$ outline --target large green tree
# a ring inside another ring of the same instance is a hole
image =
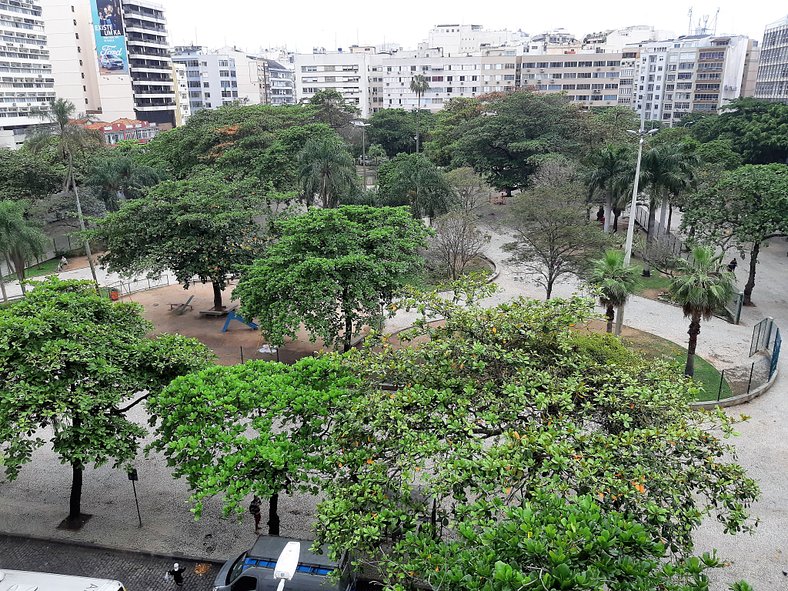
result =
[[[142,308],[134,303],[113,303],[108,298],[97,295],[90,282],[62,281],[52,278],[34,288],[24,299],[7,308],[0,308],[0,380],[3,384],[3,394],[0,398],[0,451],[6,476],[15,479],[24,465],[30,462],[34,451],[49,441],[62,463],[70,465],[72,472],[69,519],[75,527],[80,523],[83,473],[90,464],[101,466],[110,462],[116,467],[126,467],[132,462],[145,431],[140,425],[126,417],[126,413],[148,395],[157,392],[177,376],[205,367],[212,355],[200,342],[175,335],[146,336],[153,327],[141,316]]]
[[[231,275],[239,273],[261,250],[265,229],[255,221],[256,216],[265,214],[260,199],[255,197],[257,188],[248,180],[229,182],[217,174],[204,171],[188,180],[162,182],[151,190],[145,197],[126,202],[121,209],[98,221],[90,236],[104,240],[108,250],[101,260],[113,271],[156,274],[171,270],[186,289],[195,281],[212,283],[215,310],[223,309],[222,293]]]
[[[732,297],[734,280],[732,273],[721,269],[721,260],[710,247],[696,246],[692,251],[692,255],[688,260],[678,259],[678,275],[672,279],[670,289],[671,297],[682,307],[685,317],[691,319],[688,332],[689,336],[685,376],[694,376],[694,361],[701,320],[708,320],[717,312],[723,310]]]
[[[269,535],[279,535],[278,503],[280,494],[305,493],[317,494],[324,467],[323,461],[326,429],[350,393],[347,387],[357,382],[351,373],[334,358],[327,356],[319,358],[305,358],[293,365],[256,361],[230,367],[216,366],[177,379],[160,393],[150,398],[147,405],[157,435],[150,447],[162,452],[173,469],[173,477],[185,477],[193,493],[194,511],[199,518],[205,501],[215,496],[222,497],[225,514],[244,512],[244,498],[253,495],[269,501]]]
[[[481,105],[481,115],[468,119],[459,128],[459,138],[453,145],[454,161],[470,165],[478,172],[484,175],[492,185],[511,194],[511,190],[527,187],[532,174],[538,169],[538,157],[552,153],[573,154],[579,147],[577,135],[581,126],[578,112],[565,96],[557,94],[539,94],[528,91],[519,91],[510,94],[492,97]]]
[[[443,173],[422,154],[406,154],[402,153],[380,166],[378,173],[378,191],[380,200],[386,205],[397,206],[409,206],[414,216],[432,218],[446,212],[451,206],[454,197],[452,189]]]
[[[609,144],[592,153],[588,160],[588,175],[586,181],[590,196],[601,193],[603,197],[605,219],[604,224],[604,232],[610,232],[613,225],[613,214],[614,206],[618,204],[630,185],[629,181],[633,174],[633,155],[630,146],[622,144],[616,145]]]
[[[40,154],[34,153],[24,148],[19,150],[0,149],[0,199],[42,199],[61,188],[66,172],[61,162],[51,160]]]
[[[309,100],[309,104],[317,108],[317,119],[335,129],[339,129],[348,126],[351,122],[359,113],[359,109],[354,105],[347,101],[339,91],[330,88],[317,91]]]
[[[369,120],[369,127],[367,131],[370,143],[377,144],[383,147],[387,154],[391,159],[400,153],[408,153],[413,151],[415,137],[417,133],[417,123],[414,114],[403,109],[381,109],[373,114]],[[430,120],[435,118],[430,116]]]
[[[419,153],[421,134],[421,101],[423,96],[430,88],[429,79],[420,73],[412,77],[409,87],[411,91],[416,93],[417,97],[416,120],[416,134],[415,138],[416,144],[416,153]]]
[[[420,271],[423,260],[417,251],[424,247],[428,229],[418,220],[414,220],[404,208],[378,208],[363,206],[344,206],[336,209],[312,209],[304,215],[279,220],[274,226],[278,239],[245,272],[233,294],[241,303],[244,318],[258,318],[262,332],[273,344],[282,345],[286,337],[295,338],[302,323],[314,338],[320,337],[327,344],[341,344],[346,351],[365,325],[378,326],[385,307],[401,290],[407,280]]]
[[[44,253],[48,239],[41,229],[41,224],[29,219],[26,214],[29,203],[25,201],[12,201],[0,201],[0,253],[7,261],[19,280],[22,293],[26,292],[25,283],[26,268],[29,261]],[[2,285],[4,301],[7,299],[4,285]],[[2,277],[0,277],[0,284],[2,284]]]
[[[786,163],[788,159],[788,104],[763,101],[751,98],[742,98],[728,104],[721,114],[698,118],[690,128],[692,134],[702,142],[720,139],[730,141],[733,147],[742,157],[746,164]]]
[[[745,304],[751,305],[761,244],[771,237],[788,235],[788,165],[782,164],[746,165],[724,174],[716,183],[710,184],[707,188],[688,197],[682,222],[683,228],[692,230],[697,238],[718,244],[724,249],[732,247],[749,252],[749,268],[748,277],[744,290]]]
[[[724,415],[692,412],[687,403],[697,392],[696,385],[680,376],[672,364],[642,359],[612,337],[576,331],[593,313],[590,299],[540,301],[518,300],[490,308],[444,301],[436,294],[413,302],[424,314],[423,321],[400,339],[410,339],[410,346],[398,348],[384,340],[375,348],[351,352],[343,361],[362,382],[361,393],[330,424],[326,462],[332,468],[324,486],[325,500],[318,505],[317,544],[327,543],[335,556],[350,550],[358,566],[377,569],[386,585],[512,590],[539,580],[539,589],[682,589],[683,576],[672,569],[692,552],[692,533],[710,513],[731,533],[750,528],[747,508],[758,495],[757,486],[735,462],[735,448],[717,436],[711,426],[730,433],[730,420]]]
[[[96,190],[99,198],[103,201],[108,211],[117,211],[121,203],[128,198],[139,198],[147,187],[155,186],[161,179],[155,168],[146,165],[137,163],[134,158],[126,155],[109,153],[103,157],[97,158],[85,183]]]
[[[312,205],[316,194],[323,208],[336,208],[343,197],[350,197],[358,192],[358,178],[352,157],[339,137],[326,137],[319,139],[313,139],[308,141],[298,156],[299,172],[299,179],[304,199],[307,205]]]

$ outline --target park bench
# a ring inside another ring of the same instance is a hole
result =
[[[226,308],[219,310],[213,309],[200,311],[199,314],[203,316],[216,317],[224,317],[237,308],[237,305],[230,308]]]
[[[187,309],[192,310],[194,309],[191,303],[195,296],[191,295],[185,303],[169,303],[170,311],[174,311],[175,315],[180,315],[184,314]]]

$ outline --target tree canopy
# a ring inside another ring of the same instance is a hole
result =
[[[83,471],[91,464],[99,466],[112,462],[115,467],[127,467],[136,456],[139,440],[146,434],[143,428],[126,417],[126,412],[145,396],[144,391],[155,393],[177,376],[206,366],[212,355],[200,342],[177,335],[146,336],[153,327],[141,317],[142,307],[133,303],[115,303],[97,294],[93,283],[81,281],[62,281],[52,278],[38,285],[22,300],[6,308],[0,308],[0,378],[5,393],[0,398],[0,451],[6,476],[14,480],[35,451],[49,440],[62,463],[72,466],[70,519],[79,519]],[[40,432],[47,427],[51,432]]]
[[[454,198],[452,189],[442,172],[422,154],[406,154],[402,153],[381,165],[378,172],[378,186],[379,198],[383,204],[393,206],[409,206],[414,216],[432,218],[449,210]]]
[[[370,143],[381,145],[391,159],[400,153],[412,153],[415,148],[415,137],[417,133],[417,121],[414,113],[401,109],[381,109],[373,114],[369,120],[369,127],[367,131]],[[425,116],[421,122],[422,133],[427,134],[435,117]]]
[[[156,274],[171,270],[186,289],[195,281],[213,284],[215,309],[222,309],[222,293],[231,275],[238,273],[261,251],[265,230],[255,221],[255,217],[266,213],[256,193],[258,189],[250,180],[229,182],[215,173],[204,171],[188,180],[165,181],[152,188],[145,197],[126,202],[121,209],[98,221],[91,235],[104,241],[108,250],[101,260],[113,271]]]
[[[420,221],[414,219],[402,208],[343,206],[336,209],[311,209],[305,215],[277,220],[275,224],[276,241],[269,245],[262,256],[247,268],[232,296],[240,301],[244,318],[257,318],[263,333],[271,343],[281,345],[286,337],[295,338],[302,323],[314,338],[320,337],[328,345],[341,343],[346,351],[364,325],[378,326],[386,305],[401,291],[406,280],[420,271],[423,261],[418,252],[424,246],[428,231]]]

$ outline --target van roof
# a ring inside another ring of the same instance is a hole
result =
[[[62,575],[50,573],[45,573],[0,569],[0,591],[123,591],[123,585],[118,581],[112,580]]]

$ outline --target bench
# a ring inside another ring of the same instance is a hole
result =
[[[213,309],[200,311],[199,314],[203,316],[216,317],[224,317],[237,308],[236,306],[230,308],[226,308],[219,310]]]
[[[169,303],[170,311],[175,310],[175,315],[182,315],[187,310],[193,310],[193,307],[191,303],[195,296],[191,295],[185,303]]]

